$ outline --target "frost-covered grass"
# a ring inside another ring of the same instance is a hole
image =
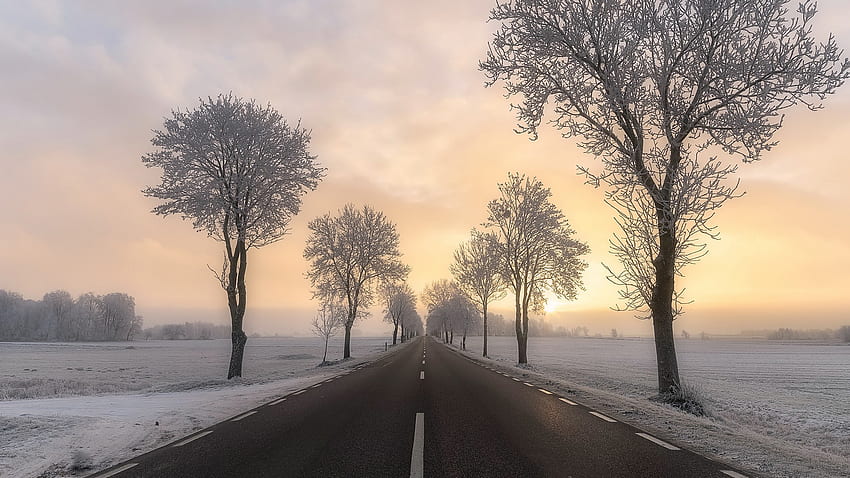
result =
[[[651,339],[568,338],[529,338],[529,367],[516,368],[516,343],[513,337],[491,337],[488,344],[491,360],[519,374],[525,374],[547,382],[561,392],[698,451],[770,476],[850,476],[850,345],[819,345],[731,339],[699,340],[676,340],[681,375],[686,384],[698,390],[709,417],[696,417],[651,400],[657,394],[654,344]],[[468,354],[481,355],[481,337],[467,339]]]
[[[50,344],[0,343],[0,477],[81,476],[144,452],[294,390],[310,385],[384,352],[384,338],[352,338],[352,360],[319,367],[323,343],[317,338],[280,338],[276,339],[249,339],[245,352],[244,379],[225,380],[230,350],[229,341],[160,341],[124,343]],[[339,359],[343,341],[336,339],[330,343],[328,359]]]

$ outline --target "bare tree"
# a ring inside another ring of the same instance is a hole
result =
[[[396,345],[400,326],[403,328],[406,318],[415,312],[416,302],[416,297],[412,289],[407,283],[397,282],[386,282],[380,285],[380,294],[384,303],[384,320],[394,325],[393,336],[393,345]]]
[[[322,364],[327,363],[327,356],[328,344],[331,337],[335,336],[339,329],[344,326],[346,320],[347,312],[344,306],[338,302],[331,301],[324,302],[311,323],[313,333],[324,340],[324,351]]]
[[[227,295],[232,327],[232,351],[227,378],[241,377],[244,349],[247,339],[243,326],[247,298],[245,280],[248,250],[253,247],[258,248],[280,240],[285,234],[291,218],[300,211],[302,195],[315,188],[323,175],[323,169],[318,167],[308,149],[311,134],[298,123],[291,127],[271,105],[261,106],[230,94],[202,100],[196,109],[184,111],[176,110],[165,121],[163,130],[155,131],[152,142],[159,150],[141,157],[146,166],[162,168],[161,185],[144,189],[146,195],[164,201],[152,211],[163,216],[174,214],[193,221],[193,227],[225,243],[223,270],[216,275]]]
[[[412,309],[403,315],[400,326],[401,330],[401,340],[403,342],[417,335],[424,333],[424,328],[421,317],[416,309]]]
[[[518,174],[509,174],[507,182],[498,185],[501,196],[488,204],[489,216],[485,225],[493,231],[493,248],[501,263],[500,270],[503,280],[515,297],[515,324],[518,347],[518,363],[527,363],[528,315],[529,310],[542,311],[546,301],[544,293],[548,291],[565,300],[574,300],[578,290],[582,288],[581,274],[587,265],[580,257],[590,251],[587,245],[573,238],[574,232],[560,209],[550,202],[551,192],[537,179]]]
[[[74,303],[73,299],[67,291],[61,290],[57,290],[44,294],[42,301],[52,319],[52,323],[50,329],[52,329],[52,338],[56,340],[67,340],[70,335],[69,322]]]
[[[459,288],[472,300],[476,303],[483,315],[483,357],[488,355],[488,306],[490,302],[499,300],[506,295],[506,286],[500,274],[499,261],[494,249],[495,238],[479,231],[473,230],[469,241],[460,245],[454,253],[454,262],[451,266],[451,271]]]
[[[337,216],[326,214],[311,221],[308,226],[311,232],[303,255],[311,264],[306,275],[313,285],[313,296],[322,300],[340,297],[347,307],[347,318],[345,324],[344,358],[349,358],[351,329],[356,319],[364,314],[373,301],[374,291],[378,281],[390,282],[404,280],[410,269],[399,260],[401,255],[398,249],[399,237],[395,226],[383,213],[368,206],[358,209],[347,203]]]
[[[831,35],[825,43],[814,42],[810,23],[817,10],[814,1],[803,0],[793,18],[787,18],[786,0],[643,0],[629,3],[588,0],[551,1],[515,0],[495,6],[490,18],[502,23],[480,68],[488,74],[490,86],[502,78],[509,96],[520,95],[523,100],[515,106],[521,131],[535,139],[547,105],[551,106],[553,125],[567,137],[579,137],[579,145],[601,162],[601,173],[580,167],[592,185],[606,185],[606,201],[615,209],[622,234],[614,237],[611,249],[623,266],[622,272],[611,272],[609,279],[621,287],[624,309],[641,311],[652,319],[655,334],[659,392],[667,393],[680,388],[672,324],[680,309],[682,291],[675,288],[675,276],[705,253],[705,237],[717,238],[709,222],[718,207],[737,194],[735,184],[727,184],[737,168],[706,153],[719,153],[748,162],[760,159],[762,153],[776,145],[773,135],[782,126],[782,110],[801,103],[814,110],[850,76],[850,64]]]
[[[458,288],[455,283],[446,279],[440,279],[429,284],[425,287],[422,293],[422,301],[426,307],[428,312],[427,320],[429,333],[436,333],[443,337],[445,343],[453,343],[453,324],[450,319],[450,316],[445,313],[444,305],[448,303],[458,292]]]

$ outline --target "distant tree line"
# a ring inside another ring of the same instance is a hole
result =
[[[780,328],[776,330],[769,331],[766,335],[769,340],[828,340],[837,339],[843,342],[850,342],[850,326],[843,326],[836,330],[830,329],[817,329],[799,330],[787,328]]]
[[[539,318],[529,318],[528,336],[533,337],[590,337],[590,332],[588,327],[584,326],[578,326],[570,328],[563,326],[555,326],[541,317]],[[514,320],[505,318],[502,314],[490,314],[488,322],[488,336],[506,336],[515,337],[516,332]],[[479,322],[472,327],[470,334],[475,335],[479,335],[483,333],[482,324]]]
[[[58,290],[46,293],[41,300],[24,299],[20,294],[0,289],[0,340],[9,341],[105,341],[132,340],[142,329],[142,317],[135,314],[135,298],[125,293],[117,292],[101,295],[88,292],[74,299],[68,291]]]
[[[198,340],[227,339],[231,338],[231,325],[218,325],[211,323],[198,321],[193,323],[187,322],[180,324],[167,324],[152,326],[143,330],[141,336],[146,340]]]

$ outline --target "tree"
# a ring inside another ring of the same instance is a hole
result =
[[[451,266],[451,271],[460,289],[472,300],[476,303],[483,315],[483,356],[487,357],[488,325],[488,306],[490,302],[499,300],[506,295],[506,288],[499,271],[499,259],[496,254],[494,246],[496,242],[495,238],[473,229],[470,240],[460,245],[454,253],[454,262]]]
[[[348,309],[345,325],[344,358],[349,358],[351,329],[356,319],[364,315],[373,300],[374,290],[378,281],[388,282],[404,280],[410,269],[400,262],[399,237],[394,223],[388,220],[384,214],[367,205],[358,210],[351,204],[346,204],[336,217],[326,214],[312,220],[307,227],[311,230],[304,253],[304,258],[311,262],[306,276],[312,283],[314,297],[323,301],[342,300]]]
[[[69,321],[74,303],[73,299],[67,291],[61,290],[57,290],[44,294],[42,301],[52,319],[50,329],[53,331],[51,335],[56,340],[66,340],[69,336]]]
[[[402,316],[401,325],[401,338],[402,342],[417,335],[424,333],[424,329],[421,316],[414,308]]]
[[[104,335],[107,340],[119,340],[128,330],[132,328],[136,319],[134,298],[124,293],[110,293],[103,296],[100,301],[101,305],[104,323]]]
[[[505,283],[515,297],[515,324],[518,347],[518,363],[527,363],[528,310],[542,311],[546,301],[545,292],[550,292],[563,300],[573,300],[582,285],[581,275],[587,264],[579,257],[589,252],[589,246],[572,238],[574,232],[560,209],[550,202],[551,192],[537,179],[518,174],[509,174],[507,182],[499,184],[500,197],[488,203],[489,216],[485,226],[492,229],[492,246],[500,262],[500,272]]]
[[[325,171],[314,163],[315,157],[308,152],[310,133],[298,124],[290,126],[270,104],[265,106],[229,94],[203,100],[195,110],[175,111],[165,121],[163,130],[154,131],[152,144],[159,149],[142,157],[145,166],[162,168],[161,184],[144,190],[143,194],[164,201],[153,209],[154,214],[166,216],[174,214],[192,220],[194,228],[222,241],[225,247],[222,271],[215,274],[226,292],[232,327],[232,351],[227,378],[241,377],[243,355],[247,337],[243,329],[246,301],[247,251],[279,241],[285,234],[291,218],[299,212],[303,194],[316,188]]]
[[[313,333],[319,337],[324,339],[324,351],[322,364],[327,363],[327,354],[329,339],[335,335],[340,328],[344,326],[346,319],[346,311],[343,305],[337,302],[324,302],[311,323]]]
[[[385,313],[384,320],[394,325],[392,345],[397,345],[398,332],[401,325],[402,329],[406,318],[413,313],[415,313],[416,301],[416,297],[413,291],[407,283],[393,282],[384,282],[380,288],[380,293],[384,303],[385,308],[384,313]]]
[[[425,287],[422,293],[422,300],[427,309],[428,313],[427,319],[429,333],[436,333],[442,336],[445,343],[449,343],[453,342],[453,325],[444,307],[458,292],[457,285],[453,282],[446,279],[440,279],[429,284]]]
[[[801,103],[814,110],[850,76],[850,64],[831,35],[825,43],[815,43],[809,25],[817,10],[813,1],[804,0],[793,19],[786,18],[788,0],[645,0],[625,3],[594,0],[551,1],[516,0],[495,6],[490,18],[502,23],[481,66],[488,76],[488,85],[504,79],[508,96],[521,95],[522,101],[516,107],[520,132],[535,138],[547,105],[552,105],[552,123],[566,137],[579,137],[579,146],[602,162],[599,174],[580,167],[592,185],[606,185],[606,202],[614,208],[622,234],[614,237],[611,248],[624,269],[610,273],[609,279],[621,287],[622,309],[639,311],[654,322],[659,393],[676,392],[680,387],[672,323],[681,310],[681,291],[675,288],[675,275],[705,254],[705,237],[718,238],[709,221],[727,199],[737,196],[737,186],[728,184],[737,167],[705,152],[754,162],[777,143],[772,138],[782,123],[782,110]]]

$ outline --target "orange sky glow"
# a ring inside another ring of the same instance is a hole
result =
[[[270,103],[292,122],[300,119],[313,133],[312,150],[328,174],[317,190],[308,194],[287,238],[249,254],[247,332],[305,334],[316,303],[312,301],[302,253],[309,220],[349,202],[371,204],[397,223],[412,285],[418,291],[433,279],[448,278],[452,251],[486,216],[485,205],[511,170],[536,176],[552,189],[554,202],[562,208],[580,238],[591,246],[584,291],[575,302],[551,304],[546,319],[568,327],[586,325],[594,333],[651,334],[650,323],[608,309],[617,303],[616,288],[607,282],[602,263],[615,265],[606,248],[614,227],[611,210],[602,203],[602,191],[586,186],[576,172],[576,164],[595,165],[574,143],[547,127],[536,142],[513,132],[515,121],[500,87],[484,89],[484,76],[476,67],[496,26],[485,22],[493,0],[415,2],[329,1],[239,2],[203,5],[181,2],[8,2],[0,6],[0,99],[4,105],[0,186],[5,202],[0,221],[0,287],[34,298],[57,288],[73,293],[123,291],[134,296],[147,325],[187,320],[228,321],[225,296],[205,264],[219,265],[222,246],[174,216],[164,219],[149,213],[155,203],[139,191],[158,180],[157,171],[145,169],[139,158],[151,149],[150,138],[172,107],[194,107],[199,97],[226,92]],[[675,327],[692,332],[729,333],[765,327],[832,328],[850,323],[850,193],[847,136],[850,131],[850,86],[846,85],[819,112],[791,109],[777,138],[781,143],[758,163],[739,167],[745,197],[729,201],[714,218],[723,240],[710,242],[708,257],[685,270],[679,282],[693,301]],[[822,39],[830,31],[850,50],[850,7],[840,0],[820,0],[815,32]],[[378,311],[358,326],[365,335],[387,330]],[[495,306],[510,318],[510,300]]]

